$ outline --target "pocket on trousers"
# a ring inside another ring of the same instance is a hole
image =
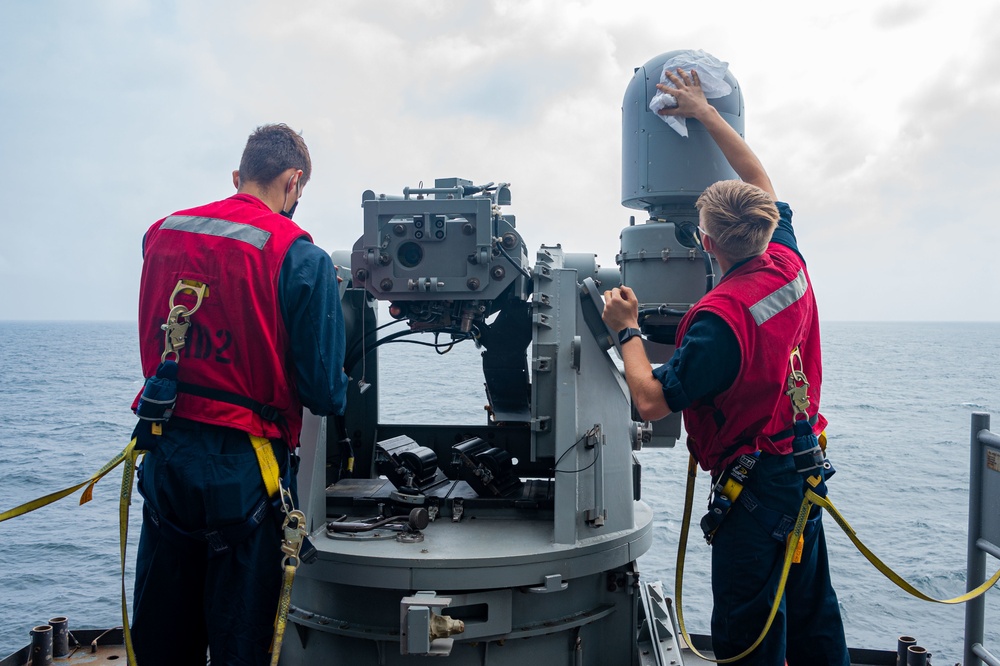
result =
[[[240,523],[246,520],[266,493],[256,455],[250,449],[247,453],[233,454],[209,454],[206,460],[206,520],[208,528],[213,528]]]

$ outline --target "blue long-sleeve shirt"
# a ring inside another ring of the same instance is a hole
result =
[[[718,316],[707,311],[696,315],[681,344],[668,362],[653,370],[653,374],[662,384],[665,399],[671,412],[678,412],[690,406],[694,401],[715,396],[729,388],[739,372],[741,360],[738,342],[731,328]],[[782,244],[792,249],[801,257],[792,225],[792,211],[787,203],[776,202],[779,213],[779,223],[772,236],[771,242]],[[731,267],[727,274],[748,261],[744,260]]]
[[[296,384],[301,402],[314,413],[320,415],[343,414],[346,402],[347,377],[343,370],[345,351],[345,331],[335,267],[329,255],[308,240],[300,238],[289,248],[279,273],[279,300],[282,314],[290,339]]]

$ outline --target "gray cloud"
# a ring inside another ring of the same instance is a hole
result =
[[[904,1],[885,5],[876,8],[872,21],[877,28],[890,30],[904,26],[920,19],[926,12],[927,8],[923,2]]]

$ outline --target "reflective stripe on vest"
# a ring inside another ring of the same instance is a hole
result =
[[[226,238],[242,241],[262,250],[272,235],[268,232],[247,224],[237,223],[222,219],[198,216],[168,216],[163,223],[160,229],[168,229]]]
[[[770,294],[748,308],[758,326],[762,325],[771,318],[796,302],[805,294],[808,286],[807,280],[804,272],[799,270],[795,279]]]

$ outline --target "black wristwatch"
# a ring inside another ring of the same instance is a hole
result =
[[[641,338],[642,334],[641,330],[637,328],[626,328],[618,332],[618,337],[619,345],[624,345],[629,340],[634,337],[638,337]]]

